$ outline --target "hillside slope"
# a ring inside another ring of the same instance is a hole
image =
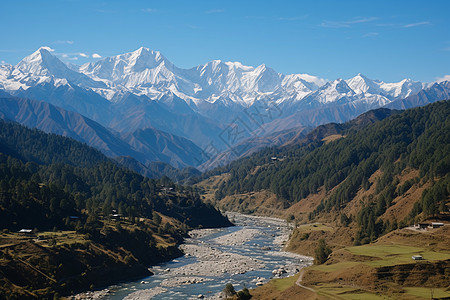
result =
[[[87,144],[99,150],[110,157],[125,156],[131,156],[144,164],[157,161],[169,163],[176,167],[195,166],[204,160],[201,149],[189,140],[153,128],[149,128],[121,135],[76,112],[66,110],[45,102],[12,97],[0,98],[0,118],[17,122],[26,126],[39,129],[49,133],[53,133],[66,136]]]
[[[275,279],[265,285],[249,292],[257,299],[403,299],[447,299],[450,295],[448,288],[450,254],[448,250],[450,187],[450,101],[442,101],[402,112],[383,109],[371,112],[345,124],[328,124],[317,128],[293,145],[265,150],[221,168],[210,171],[197,185],[202,188],[205,197],[222,208],[250,213],[283,217],[296,224],[286,249],[300,254],[314,256],[317,264],[301,271],[295,278]],[[421,230],[409,225],[420,222],[441,222],[445,224],[442,228]],[[416,261],[411,257],[421,255],[424,260]],[[378,120],[378,114],[387,116]]]
[[[197,192],[191,188],[175,185],[166,177],[159,180],[153,180],[121,167],[98,151],[72,139],[24,127],[18,124],[0,121],[0,230],[0,298],[23,299],[37,299],[51,297],[56,292],[64,294],[112,283],[132,277],[149,275],[148,266],[182,254],[176,247],[190,228],[227,226],[231,223],[211,206],[202,203]],[[22,229],[29,229],[26,235],[17,232]]]
[[[300,221],[328,220],[328,222],[354,224],[357,229],[354,236],[355,242],[367,243],[384,233],[408,222],[437,215],[444,210],[449,192],[446,188],[449,179],[450,127],[448,116],[450,112],[450,101],[442,101],[437,103],[395,114],[381,121],[368,125],[342,130],[341,125],[323,126],[309,134],[310,138],[297,146],[269,149],[221,168],[211,171],[210,176],[228,172],[228,177],[216,185],[216,200],[228,208],[227,202],[240,197],[241,208],[251,206],[251,200],[245,195],[266,191],[272,193],[283,209],[284,214],[291,214]],[[321,130],[336,131],[339,135],[329,136],[333,139],[324,139]],[[362,119],[356,119],[353,123],[358,124]],[[272,156],[278,157],[275,161],[270,160]]]

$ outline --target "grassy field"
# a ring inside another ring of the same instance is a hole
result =
[[[76,231],[58,231],[56,232],[43,232],[38,234],[38,237],[43,238],[40,242],[42,246],[49,246],[53,243],[52,240],[54,239],[56,243],[55,245],[59,245],[57,246],[63,245],[80,244],[84,244],[88,242],[86,239],[84,234],[77,233]]]
[[[343,257],[342,261],[310,267],[309,270],[319,272],[319,277],[322,272],[324,280],[328,276],[330,280],[337,274],[348,274],[364,267],[369,272],[374,271],[380,267],[396,266],[404,264],[426,264],[432,262],[450,260],[450,251],[437,252],[428,250],[426,248],[399,244],[394,245],[372,244],[360,246],[348,247],[340,250],[335,256]],[[390,282],[385,282],[384,286],[392,286],[394,291],[391,296],[386,294],[382,296],[375,293],[376,289],[374,286],[368,288],[360,287],[356,288],[343,284],[335,284],[331,283],[321,284],[316,284],[312,286],[318,294],[333,299],[429,299],[431,294],[431,290],[433,290],[435,298],[441,298],[450,297],[450,292],[443,288],[417,287],[408,287]],[[412,255],[423,255],[424,261],[416,261],[412,260]],[[344,255],[346,251],[349,255]],[[425,278],[429,275],[424,274]]]
[[[339,270],[347,269],[361,264],[361,262],[343,261],[345,262],[341,262],[333,264],[325,265],[326,264],[321,265],[317,265],[310,267],[310,269],[325,272],[333,272]]]
[[[448,239],[450,228],[442,228],[438,230],[423,232],[416,232],[405,229],[400,229],[386,236],[374,243],[358,246],[349,246],[334,250],[327,262],[321,265],[314,265],[305,269],[301,284],[314,290],[314,293],[295,285],[294,279],[273,280],[263,287],[265,289],[255,293],[255,295],[269,295],[273,298],[260,298],[264,299],[281,299],[285,290],[299,299],[397,299],[430,299],[432,292],[435,299],[450,299],[449,275],[450,265],[450,250],[448,246]],[[309,232],[311,237],[317,231],[327,232],[333,232],[334,228],[321,224],[310,224],[297,227],[297,233],[299,237]],[[417,262],[412,259],[412,255],[420,255],[425,259]],[[303,244],[311,242],[310,238],[297,242]]]
[[[362,246],[357,246],[344,249],[352,254],[379,258],[380,259],[365,262],[368,266],[376,267],[389,266],[401,264],[413,263],[412,256],[415,255],[421,255],[427,261],[445,260],[450,259],[450,251],[444,252],[439,252],[429,251],[421,247],[417,247],[402,245],[366,245]],[[416,261],[416,263],[420,263],[422,261]]]
[[[432,288],[412,287],[405,287],[404,289],[406,294],[413,296],[422,298],[426,299],[430,299],[432,294],[434,298],[446,298],[447,296],[447,300],[450,296],[450,292],[442,288],[438,288],[430,289]]]
[[[270,283],[271,284],[279,291],[284,291],[290,287],[294,285],[297,280],[299,276],[299,274],[296,274],[296,275],[285,278],[280,278],[271,280]]]
[[[32,241],[37,243],[45,247],[56,245],[82,244],[86,243],[85,235],[77,233],[74,231],[50,231],[46,232],[41,232],[37,234],[33,235],[27,236],[17,233],[3,233],[0,237],[0,248],[7,248],[28,241]]]
[[[317,294],[325,297],[331,299],[337,299],[359,300],[361,299],[368,300],[391,299],[386,296],[382,296],[372,293],[356,288],[348,287],[344,287],[340,285],[332,284],[323,284],[318,286]]]
[[[334,228],[330,226],[325,225],[325,224],[318,223],[314,223],[312,224],[307,224],[298,226],[297,229],[300,233],[304,233],[316,231],[321,231],[330,232],[334,231]]]

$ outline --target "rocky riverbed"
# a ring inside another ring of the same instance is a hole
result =
[[[226,273],[232,275],[243,274],[247,272],[256,270],[265,266],[262,261],[246,256],[233,253],[225,252],[216,249],[209,246],[195,245],[187,244],[189,245],[182,245],[181,248],[187,255],[191,255],[197,257],[197,262],[171,270],[173,274],[185,276],[187,275],[194,276],[220,276]]]
[[[245,286],[249,288],[262,284],[275,277],[283,277],[293,275],[305,266],[311,264],[311,258],[282,251],[282,246],[287,240],[292,229],[284,220],[270,218],[247,216],[233,213],[228,215],[230,219],[234,221],[237,226],[227,228],[194,230],[189,233],[190,237],[180,247],[185,255],[168,263],[150,268],[156,274],[138,281],[120,284],[99,292],[90,293],[97,299],[196,299],[200,296],[206,299],[223,299],[221,293],[226,283],[232,283],[237,291]],[[86,297],[76,299],[95,299]]]
[[[240,230],[214,239],[213,242],[219,244],[229,246],[233,246],[242,245],[247,242],[251,241],[255,236],[261,235],[263,234],[260,230],[256,229],[251,229],[245,228]]]

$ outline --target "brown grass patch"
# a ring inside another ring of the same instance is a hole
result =
[[[431,185],[428,183],[423,185],[418,184],[414,184],[405,194],[395,198],[392,205],[386,211],[381,217],[382,221],[391,220],[402,220],[406,218],[413,208],[414,204],[421,199],[422,194],[424,190]],[[410,170],[398,177],[400,181],[399,187],[408,180],[412,180],[419,175],[419,170]]]
[[[288,214],[292,214],[295,216],[299,216],[306,215],[313,211],[320,203],[324,198],[325,198],[326,194],[324,187],[320,188],[318,193],[314,194],[311,194],[305,198],[294,204],[286,210]]]
[[[284,218],[285,216],[284,201],[280,200],[276,195],[269,191],[259,191],[257,192],[253,192],[241,194],[230,195],[225,197],[215,204],[222,210],[229,211],[236,211],[248,214],[252,214],[264,216],[268,216]]]
[[[322,139],[322,141],[324,141],[326,145],[327,144],[331,142],[345,137],[344,135],[338,134],[332,134],[334,135],[330,135]]]

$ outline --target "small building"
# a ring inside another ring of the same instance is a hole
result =
[[[423,260],[423,257],[420,255],[413,255],[412,258],[414,260]]]
[[[272,161],[277,161],[278,159],[278,158],[274,156],[272,157],[271,158]]]
[[[431,225],[432,228],[439,228],[444,226],[444,223],[438,222],[432,222]]]
[[[19,234],[26,235],[33,235],[33,230],[31,229],[22,229],[18,231]]]
[[[419,223],[414,227],[421,229],[425,229],[429,227],[430,226],[432,225],[429,223]]]
[[[113,220],[120,220],[121,218],[120,214],[119,214],[115,213],[117,214],[112,214],[111,217]]]

